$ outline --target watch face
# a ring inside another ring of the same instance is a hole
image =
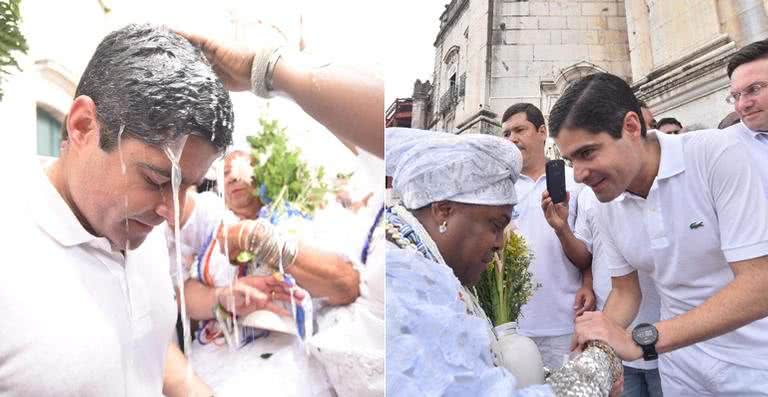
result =
[[[658,337],[658,333],[655,327],[646,323],[635,328],[632,332],[633,339],[637,344],[641,345],[651,345],[656,342]]]

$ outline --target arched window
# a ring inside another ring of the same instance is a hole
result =
[[[47,111],[37,106],[37,154],[43,156],[58,157],[59,153],[61,138],[61,132],[62,124]]]

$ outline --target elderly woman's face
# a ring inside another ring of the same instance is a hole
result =
[[[447,219],[447,231],[439,234],[436,242],[444,258],[463,285],[472,286],[478,282],[481,274],[488,266],[492,260],[494,253],[502,248],[505,227],[509,224],[513,210],[513,205],[492,206],[452,203],[455,209]]]

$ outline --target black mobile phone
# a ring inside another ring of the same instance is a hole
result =
[[[546,169],[545,167],[547,188],[553,203],[557,203],[564,202],[566,197],[565,166],[564,160],[557,159],[559,160],[551,160],[546,163]]]

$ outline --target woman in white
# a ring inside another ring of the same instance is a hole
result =
[[[503,357],[493,349],[495,338],[491,325],[469,288],[473,286],[503,243],[504,230],[510,222],[516,199],[514,185],[521,168],[521,155],[514,145],[499,137],[477,134],[459,135],[402,129],[389,129],[385,132],[387,170],[393,177],[393,188],[401,197],[402,203],[388,210],[386,216],[387,362],[387,395],[392,396],[542,396],[578,392],[572,395],[605,395],[612,384],[611,364],[621,363],[610,359],[609,352],[594,350],[577,357],[550,377],[550,385],[535,385],[516,390],[516,378],[502,367]]]

